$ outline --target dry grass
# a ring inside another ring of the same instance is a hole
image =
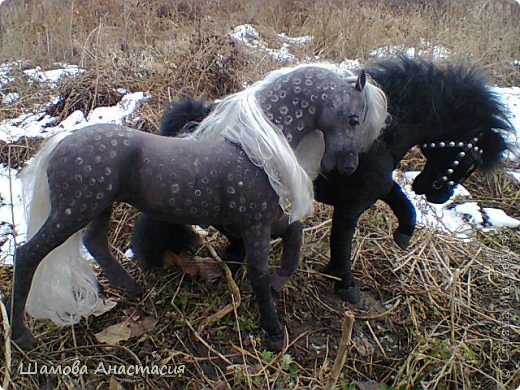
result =
[[[520,383],[519,291],[520,287],[520,234],[516,231],[481,235],[466,244],[444,235],[419,228],[408,251],[402,251],[390,240],[396,222],[385,205],[377,204],[363,215],[354,243],[354,271],[364,291],[360,306],[347,305],[333,294],[332,281],[318,272],[327,261],[331,209],[320,204],[314,217],[307,221],[301,267],[278,301],[278,309],[291,341],[285,354],[273,354],[264,350],[251,291],[242,266],[234,276],[241,298],[224,277],[212,286],[172,270],[142,274],[127,260],[124,266],[146,286],[146,295],[138,302],[121,301],[114,310],[103,316],[90,318],[71,328],[58,329],[52,323],[30,320],[29,324],[40,341],[38,349],[25,354],[0,337],[0,385],[24,388],[173,388],[318,388],[330,385],[338,352],[348,345],[345,363],[336,383],[341,388],[368,388],[374,382],[392,388],[516,388]],[[2,92],[18,92],[22,97],[16,105],[0,107],[0,120],[15,117],[49,100],[49,95],[59,93],[65,100],[49,112],[61,120],[77,108],[86,114],[96,106],[114,104],[120,97],[116,88],[150,92],[154,98],[139,109],[140,120],[132,126],[156,132],[164,103],[183,94],[213,98],[241,89],[243,84],[257,79],[265,71],[279,66],[266,58],[253,56],[230,42],[226,35],[232,26],[248,22],[257,26],[269,44],[276,45],[273,33],[315,36],[311,45],[295,53],[300,59],[314,55],[333,62],[352,57],[367,60],[369,51],[387,45],[418,46],[424,40],[449,49],[454,59],[476,64],[499,85],[519,85],[520,71],[511,62],[518,59],[519,9],[514,2],[500,1],[331,1],[175,1],[117,0],[100,4],[79,0],[49,0],[10,3],[10,12],[0,12],[0,61],[25,60],[17,72],[34,65],[49,67],[56,62],[76,63],[89,71],[78,78],[64,81],[56,93],[19,77]],[[485,205],[502,208],[512,215],[520,218],[520,188],[501,173],[488,177],[476,175],[467,183],[472,194]],[[111,348],[98,344],[93,335],[137,311],[157,317],[155,330]],[[100,362],[118,367],[131,364],[186,364],[186,373],[179,377],[110,375],[92,374]],[[120,259],[125,250],[136,211],[122,204],[113,215],[111,244]],[[51,366],[71,366],[75,360],[89,367],[90,375],[22,375],[19,364],[34,361]],[[0,148],[1,161],[19,167],[37,148],[39,140],[23,139]],[[11,267],[0,267],[1,292],[6,296],[11,289]],[[348,310],[356,317],[350,344],[346,328],[342,345],[342,320]],[[199,329],[208,317],[226,306],[234,308],[230,314]],[[420,154],[413,150],[401,164],[407,168],[420,166]],[[224,239],[212,230],[205,241],[218,250],[224,245]],[[273,265],[280,255],[280,242],[273,242]],[[105,295],[119,298],[119,294],[104,283]]]

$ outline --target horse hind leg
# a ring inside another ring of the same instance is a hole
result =
[[[68,239],[84,226],[72,226],[66,227],[52,217],[49,217],[35,235],[25,244],[16,249],[15,256],[14,285],[12,300],[11,324],[12,328],[12,338],[22,349],[29,349],[35,346],[36,342],[29,328],[25,325],[24,318],[25,307],[31,313],[31,305],[34,311],[32,315],[39,318],[50,318],[59,323],[67,320],[62,316],[68,309],[57,310],[56,307],[68,307],[55,300],[64,299],[59,288],[67,288],[60,275],[70,264],[62,264],[66,260],[66,252],[72,250],[71,246],[80,243]],[[91,294],[90,300],[97,298],[97,285],[95,281],[95,276],[92,271],[91,275],[84,275]],[[58,264],[54,264],[56,258],[61,259]],[[51,251],[53,256],[46,260]],[[45,263],[38,267],[45,258]],[[28,303],[28,297],[32,302]],[[67,241],[66,245],[61,244]]]
[[[109,206],[95,219],[89,223],[83,236],[83,243],[101,267],[112,286],[122,289],[127,297],[131,299],[138,297],[141,293],[141,289],[134,279],[125,271],[117,260],[112,254],[109,247],[108,238],[108,232],[110,219],[112,211],[112,206]]]

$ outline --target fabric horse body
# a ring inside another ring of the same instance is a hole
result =
[[[30,206],[29,241],[16,250],[12,322],[12,337],[21,347],[31,347],[35,341],[24,323],[23,313],[28,296],[27,309],[33,316],[50,318],[61,324],[74,323],[92,310],[97,301],[97,291],[92,270],[77,263],[77,250],[68,252],[82,235],[86,247],[100,265],[111,283],[133,297],[140,291],[135,281],[123,270],[109,250],[107,233],[113,201],[125,201],[164,221],[179,223],[221,224],[241,233],[247,253],[248,274],[259,305],[261,326],[268,333],[268,345],[277,351],[283,346],[283,335],[271,297],[271,277],[267,264],[271,232],[283,235],[284,241],[281,275],[282,281],[288,278],[298,263],[302,225],[297,221],[312,211],[312,185],[309,176],[320,165],[345,171],[357,163],[357,152],[378,135],[386,115],[386,103],[383,94],[367,95],[364,78],[344,74],[327,66],[305,66],[276,72],[247,90],[228,97],[200,126],[210,135],[221,134],[216,140],[202,133],[195,138],[168,139],[115,125],[94,125],[48,141],[27,168],[24,177],[35,192]],[[293,151],[304,137],[319,128],[322,132],[318,137],[318,150],[305,145],[311,161],[300,156],[301,166]],[[267,105],[296,96],[300,105],[307,101],[305,113],[295,106],[289,109],[286,104],[272,106],[286,123],[294,113],[294,122],[280,127]],[[331,89],[317,97],[313,88],[324,83]],[[316,80],[305,87],[296,88],[305,80]],[[275,287],[281,278],[275,274],[273,278]]]
[[[477,167],[489,170],[499,162],[501,154],[507,146],[504,140],[504,134],[511,130],[505,111],[478,73],[461,66],[440,67],[434,63],[401,57],[396,59],[377,62],[368,68],[370,74],[383,88],[387,94],[392,121],[379,140],[360,156],[358,169],[350,176],[340,176],[336,170],[319,176],[314,182],[316,200],[334,206],[330,243],[331,258],[324,272],[342,278],[335,286],[336,292],[344,299],[355,303],[359,298],[359,291],[351,272],[351,245],[358,219],[362,213],[379,199],[387,203],[398,217],[399,225],[394,235],[395,242],[403,249],[407,247],[415,228],[415,209],[392,177],[392,173],[408,150],[415,145],[420,145],[428,160],[421,174],[416,178],[413,188],[418,194],[425,194],[430,202],[442,203],[449,199],[456,184],[464,181]],[[137,256],[156,263],[174,239],[166,234],[186,230],[178,226],[176,231],[144,215],[137,221],[133,240]],[[182,112],[186,121],[197,121],[206,115],[209,108],[195,102],[181,102],[177,108],[173,106],[173,112]],[[168,114],[163,122],[162,135],[173,135],[179,132],[186,122],[180,122]],[[241,255],[243,251],[240,240],[230,236],[232,253]],[[157,235],[145,235],[144,230],[154,230]]]

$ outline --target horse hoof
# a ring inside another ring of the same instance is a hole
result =
[[[397,245],[403,250],[405,250],[408,246],[410,242],[411,238],[411,236],[400,232],[399,231],[395,231],[393,237],[394,240]]]
[[[17,332],[12,334],[12,341],[18,345],[21,349],[26,350],[30,350],[34,349],[37,345],[38,343],[37,341],[32,334],[29,329],[26,328],[18,335],[15,334],[19,332]]]
[[[360,291],[358,287],[356,286],[351,286],[347,288],[336,288],[336,294],[343,300],[348,302],[352,304],[356,304],[359,303],[360,299]]]
[[[271,273],[271,287],[274,293],[278,295],[280,294],[283,288],[289,279],[289,277],[281,276],[276,272]]]
[[[133,285],[128,286],[124,289],[124,293],[127,298],[131,300],[133,300],[137,299],[142,296],[143,292],[143,290],[141,286],[140,287],[137,283],[131,284]]]
[[[283,335],[280,336],[268,336],[267,339],[267,348],[272,351],[275,352],[281,352],[285,344],[285,340]]]

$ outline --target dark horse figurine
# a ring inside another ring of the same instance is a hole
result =
[[[225,98],[199,126],[195,137],[167,138],[117,125],[94,125],[66,134],[61,134],[48,140],[23,173],[26,188],[33,192],[30,202],[28,242],[16,249],[12,320],[12,339],[23,348],[31,347],[36,342],[24,321],[24,308],[35,317],[52,319],[59,324],[71,324],[95,310],[98,304],[97,282],[91,266],[83,260],[79,245],[82,238],[86,247],[99,264],[110,282],[132,297],[140,292],[136,283],[124,270],[110,252],[107,235],[113,202],[127,202],[157,219],[178,224],[219,224],[241,235],[247,256],[248,275],[259,306],[261,327],[267,332],[267,346],[278,351],[283,347],[283,334],[272,299],[271,278],[276,286],[280,278],[288,277],[298,263],[302,228],[299,220],[312,212],[313,191],[311,178],[321,169],[349,174],[356,168],[358,152],[365,149],[378,137],[387,117],[385,96],[380,89],[366,81],[364,71],[357,76],[336,66],[325,64],[310,64],[274,71],[261,81],[243,91]],[[270,275],[268,265],[270,234],[282,234],[284,247],[281,270]]]
[[[380,60],[367,67],[369,74],[387,93],[391,123],[370,149],[359,156],[359,166],[352,175],[345,177],[334,171],[320,175],[314,182],[316,200],[334,206],[330,245],[330,261],[324,272],[342,278],[335,285],[336,292],[345,300],[355,303],[359,298],[359,290],[351,273],[351,245],[358,219],[365,210],[380,199],[389,205],[398,218],[399,224],[393,239],[404,250],[408,245],[416,224],[414,208],[392,177],[392,173],[408,150],[418,144],[428,161],[413,183],[413,190],[418,194],[424,194],[429,202],[443,203],[451,197],[455,185],[463,182],[477,168],[488,171],[496,166],[507,146],[504,135],[512,129],[504,108],[478,72],[461,65],[442,66],[431,62],[402,56],[392,59]],[[189,227],[175,226],[155,220],[147,215],[142,215],[135,224],[132,244],[137,260],[158,266],[166,250],[180,251],[190,249],[195,243],[195,236]],[[161,134],[172,136],[183,130],[190,132],[213,108],[198,101],[185,100],[171,106],[162,123]],[[227,234],[231,242],[228,248],[229,257],[242,257],[244,252],[241,240]],[[181,243],[175,235],[188,238]]]

